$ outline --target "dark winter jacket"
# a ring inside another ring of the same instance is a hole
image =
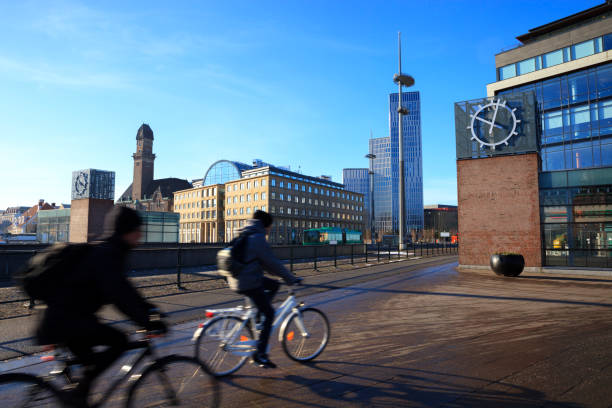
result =
[[[231,289],[238,292],[257,288],[262,286],[262,279],[265,271],[283,278],[288,284],[292,284],[296,281],[296,277],[289,271],[284,266],[276,256],[274,255],[270,246],[266,241],[265,230],[260,220],[251,219],[247,221],[246,227],[242,229],[240,233],[245,233],[249,234],[248,241],[245,252],[246,254],[244,260],[247,264],[238,277],[233,277],[229,276],[227,280]]]
[[[50,299],[37,333],[40,344],[57,343],[62,342],[65,338],[79,332],[80,322],[97,319],[95,315],[104,305],[113,305],[139,325],[146,327],[149,322],[149,311],[154,307],[144,300],[126,277],[126,263],[130,248],[116,235],[110,237],[103,241],[92,245],[88,252],[69,275],[66,280],[66,284]]]

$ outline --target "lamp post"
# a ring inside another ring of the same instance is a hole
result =
[[[375,232],[374,223],[374,199],[373,195],[374,191],[374,181],[373,160],[377,155],[370,153],[366,155],[365,154],[365,158],[369,159],[369,168],[368,175],[369,173],[370,191],[370,216],[369,218],[371,238],[371,243],[374,243],[374,230]]]
[[[399,73],[395,74],[393,78],[393,81],[398,84],[398,131],[399,147],[398,145],[399,155],[399,249],[400,251],[405,249],[404,242],[404,230],[405,226],[404,217],[405,208],[404,201],[405,192],[404,185],[404,165],[403,142],[403,130],[402,115],[408,114],[408,110],[402,107],[402,86],[408,87],[412,86],[415,82],[412,76],[402,73],[401,64],[401,33],[398,31],[398,49]]]

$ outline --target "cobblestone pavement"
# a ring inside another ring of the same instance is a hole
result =
[[[313,364],[303,365],[287,360],[275,339],[271,357],[280,367],[274,370],[264,370],[248,364],[233,376],[222,381],[222,407],[479,407],[612,407],[612,347],[612,302],[610,298],[612,279],[529,274],[516,278],[503,278],[484,271],[456,272],[455,263],[433,262],[414,266],[402,263],[366,268],[369,277],[352,278],[342,271],[332,279],[323,275],[308,278],[310,286],[300,293],[300,298],[324,311],[330,319],[332,334],[328,347]],[[189,336],[196,327],[196,321],[176,325],[175,335],[184,340],[169,344],[167,352],[191,352]],[[31,357],[3,363],[3,371],[15,369],[35,360]],[[169,301],[166,308],[172,303],[187,307],[190,300],[181,296],[182,301]],[[226,293],[226,304],[236,300],[231,293]],[[43,370],[40,364],[28,369]]]

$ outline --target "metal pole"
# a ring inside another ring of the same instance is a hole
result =
[[[180,289],[182,288],[181,283],[181,248],[180,244],[178,244],[177,251],[177,288]]]
[[[365,258],[365,262],[367,265],[368,261],[368,249],[367,244],[364,244]]]
[[[351,265],[354,265],[354,245],[352,244],[350,244],[350,249],[351,261]]]
[[[377,262],[380,263],[380,242],[378,242],[377,245]]]
[[[312,247],[314,248],[314,270],[317,270],[317,246]]]
[[[398,128],[399,136],[398,134],[399,143],[398,147],[399,151],[399,248],[400,250],[404,248],[404,192],[404,166],[403,143],[403,138],[402,107],[402,85],[401,81],[398,81]],[[402,75],[401,62],[401,33],[398,31],[398,46],[399,74]]]
[[[337,245],[334,245],[334,267],[337,268]]]
[[[293,246],[291,246],[290,249],[290,270],[293,274],[294,267],[293,256]]]
[[[390,262],[391,258],[391,244],[389,244],[388,247],[388,259]]]

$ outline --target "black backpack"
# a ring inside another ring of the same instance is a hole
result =
[[[84,257],[92,246],[90,244],[82,243],[56,243],[40,253],[32,257],[27,264],[15,277],[16,282],[31,299],[46,301],[56,293],[65,283],[78,264]]]
[[[231,277],[236,278],[248,264],[252,262],[245,262],[248,238],[252,233],[242,233],[230,242],[228,247],[227,247],[217,252],[217,265],[219,274],[225,277]]]

